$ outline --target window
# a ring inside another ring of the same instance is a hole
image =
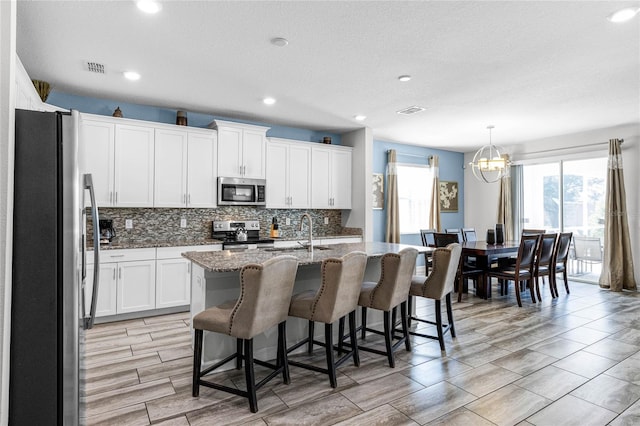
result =
[[[431,202],[433,183],[433,176],[432,169],[428,166],[404,164],[397,164],[398,188],[400,234],[418,234],[419,230],[427,228],[429,223],[429,207]]]

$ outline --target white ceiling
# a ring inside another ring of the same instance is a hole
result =
[[[623,7],[640,5],[639,1],[180,1],[163,1],[163,10],[157,15],[142,14],[132,1],[17,1],[17,52],[32,78],[49,81],[56,91],[339,133],[367,126],[373,130],[374,138],[466,152],[488,143],[487,125],[494,124],[493,142],[505,145],[551,136],[640,122],[640,16],[625,24],[612,24],[605,17]],[[90,73],[82,66],[89,60],[107,65],[105,75]],[[426,111],[410,116],[397,115],[396,111],[414,105],[426,107]],[[132,68],[143,75],[137,83],[124,80],[121,72]],[[289,39],[289,45],[282,48],[269,43],[274,36]],[[265,106],[260,100],[267,95],[278,99],[274,106]],[[404,73],[413,76],[406,84],[396,79]],[[354,120],[356,113],[368,116],[364,123]]]

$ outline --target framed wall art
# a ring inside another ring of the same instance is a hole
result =
[[[454,181],[439,181],[439,192],[440,208],[441,212],[458,212],[458,182]]]
[[[373,198],[372,201],[373,209],[384,209],[384,174],[380,173],[374,173],[372,181],[372,194]]]

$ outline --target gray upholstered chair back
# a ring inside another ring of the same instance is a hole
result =
[[[452,243],[444,247],[435,249],[433,253],[433,266],[431,272],[426,278],[422,288],[422,296],[433,299],[441,299],[449,293],[453,291],[461,253],[461,245],[457,243]]]
[[[407,300],[418,251],[412,248],[406,248],[397,254],[393,253],[386,253],[381,260],[381,277],[375,288],[371,293],[370,300],[368,307],[385,311],[388,311],[402,302]]]
[[[297,269],[298,260],[292,256],[278,256],[267,261],[262,264],[249,264],[243,267],[240,273],[240,283],[241,289],[240,296],[232,312],[229,334],[237,338],[249,339],[286,320],[288,316],[289,305],[293,290]]]
[[[311,320],[330,324],[356,309],[367,261],[367,254],[358,250],[347,254],[341,258],[332,258],[324,260],[321,267],[322,283],[316,294],[312,307],[312,315]]]

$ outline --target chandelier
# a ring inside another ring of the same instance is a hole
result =
[[[510,164],[507,158],[503,155],[504,151],[502,148],[493,145],[491,139],[491,133],[494,126],[490,125],[486,127],[489,129],[490,139],[490,143],[479,149],[474,156],[473,161],[469,163],[474,175],[478,180],[488,183],[497,182],[508,173],[508,168]]]

